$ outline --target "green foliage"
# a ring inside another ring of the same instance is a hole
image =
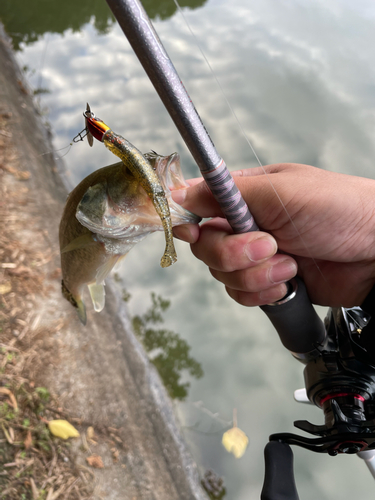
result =
[[[131,295],[127,290],[123,289],[122,294],[122,299],[124,302],[128,302],[131,298]]]
[[[155,329],[150,326],[164,323],[163,314],[170,305],[170,301],[151,293],[152,304],[142,316],[135,316],[132,320],[134,330],[136,334],[141,341],[158,371],[171,397],[176,399],[183,400],[187,397],[188,392],[189,382],[181,383],[180,379],[183,371],[187,370],[190,375],[196,378],[203,377],[203,371],[200,364],[193,358],[189,354],[191,349],[185,340],[181,339],[177,333],[166,329]]]
[[[35,390],[36,394],[39,396],[40,400],[46,403],[48,402],[50,398],[50,394],[48,390],[46,388],[42,387],[37,387]]]
[[[68,30],[75,32],[79,31],[88,23],[93,24],[97,32],[103,35],[109,32],[115,23],[115,19],[106,2],[102,0],[82,0],[78,2],[74,0],[32,0],[0,0],[0,19],[10,37],[12,37],[14,50],[20,50],[23,44],[31,44],[38,40],[46,33],[63,33]],[[174,15],[177,8],[172,0],[143,0],[142,4],[151,18],[167,19]],[[194,9],[203,6],[206,0],[180,0],[181,7],[187,7]]]

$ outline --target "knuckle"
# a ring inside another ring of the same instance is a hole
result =
[[[226,287],[226,290],[229,296],[236,302],[241,305],[245,307],[253,307],[259,305],[259,299],[257,295],[252,293],[243,292]]]
[[[236,250],[236,245],[229,239],[224,243],[223,243],[218,247],[217,256],[219,269],[225,272],[231,272],[235,270],[238,265],[238,258]]]
[[[245,270],[240,273],[242,283],[242,287],[244,291],[249,292],[253,292],[257,291],[257,290],[256,284],[254,276],[254,271],[251,269],[247,269],[249,270]]]

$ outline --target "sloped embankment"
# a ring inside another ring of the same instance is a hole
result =
[[[13,58],[8,42],[4,34],[0,35],[0,176],[1,195],[0,280],[2,368],[0,386],[7,385],[20,400],[17,392],[22,385],[31,402],[35,387],[42,386],[56,396],[55,405],[45,409],[42,418],[68,418],[84,436],[89,425],[95,429],[96,438],[92,440],[83,439],[83,446],[77,440],[63,452],[51,441],[53,449],[58,452],[45,459],[33,441],[31,447],[25,423],[6,421],[5,429],[12,427],[3,441],[16,448],[14,463],[4,468],[1,481],[9,482],[21,469],[40,462],[42,469],[22,485],[35,494],[43,487],[46,492],[61,490],[61,498],[79,498],[79,481],[97,483],[95,498],[130,500],[150,499],[161,500],[207,499],[200,485],[196,466],[189,456],[175,420],[171,403],[157,373],[134,336],[122,302],[112,285],[107,286],[107,306],[100,315],[90,316],[86,328],[80,324],[72,307],[61,297],[58,240],[58,225],[67,191],[52,154],[42,154],[53,149]],[[58,474],[59,459],[69,466],[72,477],[65,486]],[[86,459],[94,454],[101,457],[104,468],[92,468]],[[0,404],[6,402],[14,411],[14,402],[6,391],[0,395]],[[35,440],[34,427],[29,435]],[[44,466],[45,478],[39,476]],[[17,491],[17,481],[10,487]]]

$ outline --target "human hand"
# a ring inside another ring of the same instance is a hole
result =
[[[304,281],[312,302],[321,305],[350,307],[361,304],[375,282],[375,181],[368,179],[325,171],[311,166],[295,164],[276,164],[265,167],[267,176],[261,168],[249,169],[233,173],[235,181],[259,226],[263,231],[240,234],[234,234],[205,183],[200,179],[192,179],[190,188],[173,192],[173,198],[185,208],[204,218],[214,218],[200,226],[181,226],[174,229],[176,236],[190,243],[193,254],[208,266],[212,275],[224,284],[229,295],[240,304],[248,306],[263,305],[281,299],[286,293],[286,282],[297,273]]]

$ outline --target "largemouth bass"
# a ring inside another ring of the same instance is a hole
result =
[[[107,125],[91,111],[88,103],[84,113],[89,143],[91,147],[93,143],[92,137],[102,142],[114,155],[118,156],[138,181],[152,201],[162,223],[165,235],[166,245],[164,253],[161,259],[161,267],[168,267],[177,261],[177,257],[173,240],[172,225],[170,215],[169,208],[162,185],[155,171],[148,160],[139,150],[123,137],[117,134]]]
[[[77,310],[81,322],[86,325],[86,309],[82,297],[83,289],[88,286],[94,308],[98,313],[103,309],[105,301],[104,280],[117,262],[130,251],[133,246],[154,231],[164,231],[164,225],[140,178],[132,173],[122,161],[95,171],[80,182],[68,196],[62,217],[59,231],[62,274],[62,291],[64,296]],[[187,187],[181,170],[179,155],[175,153],[169,156],[160,156],[152,152],[143,156],[152,169],[164,194],[170,217],[171,227],[182,224],[195,224],[201,221],[199,217],[184,209],[171,199],[171,189]]]

